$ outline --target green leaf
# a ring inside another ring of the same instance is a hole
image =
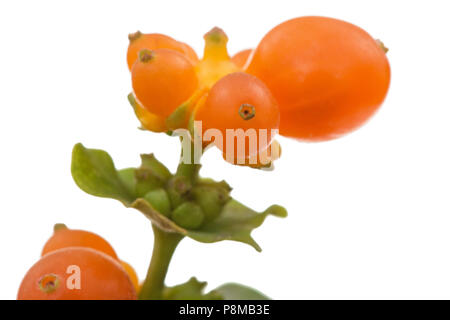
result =
[[[179,128],[183,128],[186,127],[189,117],[189,104],[190,103],[186,102],[177,107],[174,112],[167,117],[166,122],[167,128],[170,130],[175,130]]]
[[[147,169],[150,170],[162,180],[166,181],[172,177],[172,175],[168,168],[162,164],[159,160],[158,161],[154,155],[155,154],[141,154],[141,168]]]
[[[71,170],[73,178],[77,185],[84,191],[95,196],[111,198],[121,201],[125,204],[129,204],[133,201],[133,197],[120,178],[112,160],[108,153],[102,150],[88,149],[79,143],[74,146],[72,154],[72,161]]]
[[[177,225],[172,221],[162,215],[153,208],[148,202],[143,199],[138,199],[130,206],[140,211],[155,223],[158,227],[167,232],[177,232],[203,243],[211,243],[226,240],[230,240],[242,242],[250,245],[260,252],[261,248],[251,236],[251,232],[262,224],[269,214],[281,217],[286,217],[287,213],[283,207],[276,205],[271,206],[263,212],[259,213],[245,206],[234,199],[229,201],[225,206],[218,218],[204,225],[196,230],[188,230]]]
[[[280,206],[275,205],[270,207],[262,213],[259,213],[247,207],[235,200],[230,200],[225,206],[218,218],[203,226],[198,230],[188,230],[186,235],[195,240],[208,243],[224,240],[232,240],[246,243],[254,247],[257,251],[261,251],[260,247],[251,236],[251,232],[262,224],[267,216],[270,214],[280,217],[286,217],[287,213],[285,209]]]
[[[234,283],[228,283],[221,286],[214,290],[214,291],[222,296],[224,300],[270,300],[270,298],[258,291],[254,289],[240,284]]]
[[[222,300],[222,296],[214,290],[208,293],[203,292],[208,282],[202,282],[198,281],[194,276],[190,280],[185,283],[172,287],[166,287],[163,292],[163,299],[166,300]]]
[[[184,197],[184,192],[189,191],[190,186],[177,181],[184,177],[173,177],[167,169],[152,155],[143,155],[141,169],[128,168],[117,171],[111,158],[106,151],[86,148],[81,144],[76,144],[73,150],[71,171],[76,184],[84,191],[95,196],[111,198],[121,201],[125,206],[139,210],[157,226],[164,231],[178,233],[204,243],[211,243],[226,240],[239,241],[250,245],[258,251],[262,250],[251,236],[251,232],[262,224],[269,214],[284,218],[288,214],[283,207],[276,205],[272,206],[260,213],[253,210],[233,199],[226,202],[217,218],[207,222],[195,230],[183,228],[156,210],[147,200],[141,198],[150,191],[163,186],[165,179],[170,178],[166,183],[170,199],[173,201],[170,191],[173,189],[180,192],[180,197]],[[200,179],[199,186],[216,186],[228,193],[231,188],[224,182],[217,183],[209,179]]]
[[[168,169],[160,162],[156,158],[153,154],[141,154],[141,166],[135,170],[135,177],[136,181],[135,190],[135,195],[142,198],[150,191],[164,187],[168,179],[172,178],[172,175]]]

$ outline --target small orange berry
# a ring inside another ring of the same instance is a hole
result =
[[[106,254],[117,260],[118,259],[117,255],[111,245],[104,239],[98,235],[94,233],[88,231],[80,230],[74,230],[70,229],[63,225],[59,224],[55,226],[55,231],[51,238],[45,244],[42,252],[42,256],[54,251],[62,248],[73,247],[85,247],[97,250]]]
[[[139,54],[139,59],[134,65],[132,69],[132,84],[135,95],[138,101],[150,112],[161,117],[167,117],[179,106],[190,98],[198,86],[198,82],[194,67],[190,61],[184,56],[176,51],[167,49],[149,50],[143,49]]]
[[[144,34],[138,31],[137,32],[129,35],[130,42],[127,53],[127,61],[129,70],[131,71],[133,65],[138,58],[138,53],[143,49],[153,50],[160,49],[171,49],[179,52],[184,55],[195,65],[198,61],[198,57],[194,50],[188,45],[184,43],[178,41],[168,36],[161,34],[156,33],[148,34]]]

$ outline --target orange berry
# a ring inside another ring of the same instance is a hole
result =
[[[321,17],[302,17],[287,21],[277,26],[266,35],[255,50],[247,71],[261,79],[271,91],[278,101],[281,115],[280,134],[308,141],[322,141],[336,138],[354,130],[367,121],[381,105],[387,93],[390,81],[390,67],[385,53],[378,43],[366,32],[355,25],[336,19]]]
[[[73,230],[68,228],[63,225],[55,225],[55,231],[51,238],[45,244],[42,252],[42,256],[54,251],[62,248],[73,247],[84,247],[94,249],[104,253],[110,256],[115,259],[119,259],[111,245],[104,239],[98,235],[94,233],[88,231],[80,230]]]
[[[126,262],[124,261],[120,261],[120,262],[122,266],[125,270],[129,277],[137,293],[140,289],[139,280],[136,272],[132,266]]]
[[[177,51],[185,56],[195,65],[198,61],[198,56],[192,48],[186,44],[178,41],[168,36],[161,34],[154,33],[150,34],[143,34],[138,31],[136,33],[128,35],[130,42],[127,53],[127,61],[129,70],[131,71],[133,65],[138,58],[138,53],[143,49],[153,50],[160,49],[171,49]]]
[[[185,56],[175,51],[167,49],[160,49],[152,51],[144,49],[139,54],[139,59],[134,65],[132,69],[132,84],[135,95],[138,101],[150,112],[158,116],[165,117],[169,116],[175,109],[192,96],[198,85],[197,77],[192,64]]]
[[[75,247],[71,247],[54,251],[42,257],[37,263],[32,266],[23,279],[19,289],[17,299],[21,300],[137,300],[136,291],[129,277],[120,263],[104,253],[89,248]]]
[[[219,141],[214,137],[217,147],[228,155],[240,158],[247,158],[267,148],[274,136],[274,130],[278,129],[279,123],[279,113],[276,101],[262,81],[251,75],[241,72],[237,72],[228,75],[219,80],[211,89],[207,98],[203,105],[199,106],[195,113],[195,120],[201,121],[203,136],[207,129],[217,129],[223,141]],[[234,130],[234,133],[240,134],[242,139],[237,139],[230,131],[228,136],[227,134],[228,129]],[[261,138],[263,133],[266,133],[266,137]],[[248,135],[249,136],[243,137],[243,133]]]

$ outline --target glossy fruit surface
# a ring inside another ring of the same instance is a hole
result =
[[[268,87],[278,101],[281,115],[280,134],[308,141],[320,141],[336,138],[357,128],[375,113],[386,96],[390,80],[390,68],[385,53],[371,36],[359,27],[343,21],[324,17],[303,17],[287,21],[272,29],[262,40],[256,49],[247,71],[261,79]]]
[[[231,57],[231,61],[237,66],[242,69],[245,66],[248,59],[253,50],[254,49],[248,49],[240,51]]]
[[[143,49],[153,50],[160,49],[169,49],[177,51],[185,56],[194,64],[198,62],[198,58],[196,53],[191,47],[184,43],[178,41],[168,36],[161,34],[154,33],[150,34],[144,34],[138,31],[138,32],[129,35],[130,42],[127,53],[127,62],[129,70],[131,70],[133,65],[138,58],[138,53]]]
[[[94,233],[88,231],[80,230],[73,230],[63,226],[60,227],[55,229],[54,233],[50,239],[45,244],[42,252],[42,256],[59,249],[70,247],[84,247],[94,249],[104,253],[110,256],[115,259],[118,259],[117,255],[111,245],[104,239],[98,235]]]
[[[140,104],[153,114],[164,117],[168,116],[179,106],[191,97],[197,87],[198,83],[197,77],[192,64],[185,56],[175,51],[167,49],[160,49],[152,51],[144,49],[140,53],[139,59],[134,65],[132,69],[132,84],[135,95]]]
[[[37,263],[32,266],[23,279],[18,292],[17,300],[132,300],[136,299],[136,294],[135,289],[129,277],[119,262],[104,253],[89,248],[73,247],[61,249],[48,254],[41,258]]]
[[[263,82],[251,75],[242,72],[238,72],[227,75],[217,82],[212,88],[204,104],[196,110],[195,120],[201,121],[202,129],[203,133],[210,129],[217,129],[222,139],[220,142],[218,137],[214,137],[218,148],[227,153],[233,152],[235,156],[244,157],[248,157],[268,147],[273,137],[273,130],[278,129],[279,123],[279,111],[275,100],[272,95]],[[249,138],[245,137],[239,141],[232,132],[227,129],[234,130],[235,134],[249,133]],[[260,134],[266,134],[266,138],[261,138]],[[227,130],[229,134],[227,138]],[[245,145],[241,142],[245,141]]]
[[[140,289],[139,280],[136,272],[132,266],[126,262],[124,261],[120,261],[121,264],[124,269],[128,275],[137,293]]]

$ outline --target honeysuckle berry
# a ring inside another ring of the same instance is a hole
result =
[[[89,231],[70,229],[65,224],[55,224],[53,235],[48,239],[43,248],[41,256],[43,256],[60,249],[70,247],[85,247],[97,250],[106,254],[117,260],[119,259],[115,251],[108,241],[107,241],[99,235]]]
[[[153,50],[160,49],[169,49],[174,50],[186,56],[190,60],[192,64],[196,64],[198,62],[198,58],[196,53],[191,47],[184,43],[176,40],[166,35],[155,33],[145,34],[138,31],[133,33],[128,36],[130,42],[127,53],[127,62],[129,70],[131,71],[132,67],[138,58],[138,53],[143,49]]]
[[[257,47],[245,72],[255,75],[264,82],[278,101],[281,115],[280,134],[305,141],[324,141],[341,137],[363,125],[379,108],[387,95],[390,82],[390,68],[384,47],[364,30],[350,23],[341,20],[325,17],[310,16],[296,18],[283,22],[266,34]]]
[[[139,52],[139,58],[132,67],[131,74],[133,90],[137,100],[141,105],[151,113],[161,117],[165,118],[174,112],[176,108],[189,99],[194,93],[198,86],[198,80],[192,63],[183,55],[177,51],[166,49],[149,50],[144,49]]]

